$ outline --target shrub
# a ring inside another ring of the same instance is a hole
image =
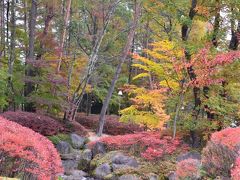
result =
[[[231,171],[230,171],[236,160],[239,155],[238,150],[239,152],[240,144],[240,128],[229,128],[222,130],[223,131],[213,133],[210,140],[207,144],[203,151],[203,160],[202,158],[203,169],[206,171],[207,175],[214,177],[218,176],[222,176],[229,177],[231,176]],[[237,171],[233,168],[232,173],[234,173]]]
[[[136,132],[140,132],[144,130],[143,128],[138,125],[131,123],[127,123],[119,122],[119,118],[120,117],[111,115],[112,116],[106,116],[106,120],[103,132],[110,135],[121,135],[128,134]],[[83,126],[89,129],[96,131],[98,127],[99,117],[98,115],[91,115],[87,116],[83,114],[79,113],[76,117],[76,121],[80,123]]]
[[[56,120],[46,116],[34,113],[25,112],[19,111],[15,112],[9,111],[2,114],[1,115],[7,119],[11,121],[13,121],[25,127],[27,127],[33,130],[34,131],[46,136],[57,135],[55,134],[66,132],[67,130],[61,123]]]
[[[30,179],[51,180],[57,178],[58,174],[63,172],[61,164],[61,160],[56,150],[53,145],[48,139],[41,135],[33,131],[14,122],[9,121],[4,118],[0,116],[0,163],[0,173],[5,176],[11,176],[9,177],[17,176],[23,179]]]
[[[177,163],[176,172],[177,179],[183,180],[188,179],[199,179],[200,177],[200,165],[201,165],[199,160],[188,158],[190,159],[186,159]]]
[[[240,178],[240,157],[238,157],[235,163],[235,165],[231,171],[231,176],[233,180],[239,180]]]
[[[149,160],[153,160],[161,158],[166,155],[171,154],[172,154],[178,150],[182,149],[183,151],[188,149],[187,145],[186,145],[178,138],[177,137],[174,141],[170,136],[164,136],[159,132],[141,132],[139,133],[131,134],[114,136],[104,137],[99,140],[100,141],[106,144],[107,146],[110,150],[135,148],[134,149],[135,153],[139,152],[142,157]],[[88,145],[91,147],[93,146],[95,142],[92,142]]]

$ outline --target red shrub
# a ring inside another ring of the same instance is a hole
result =
[[[144,129],[135,124],[129,123],[123,123],[118,121],[119,118],[120,117],[111,115],[112,116],[106,116],[106,121],[104,126],[104,130],[103,132],[110,135],[121,135],[128,134],[136,132],[140,132],[144,130]],[[94,129],[92,130],[96,131],[98,127],[99,118],[99,115],[91,115],[87,116],[83,114],[79,113],[76,117],[76,121],[78,122],[85,127],[89,129]]]
[[[183,144],[180,139],[181,138],[177,138],[174,140],[169,136],[162,136],[160,132],[139,132],[141,133],[123,135],[104,137],[99,140],[100,141],[106,144],[108,148],[113,150],[116,149],[127,149],[133,147],[137,147],[137,150],[140,151],[141,156],[146,159],[151,160],[161,158],[165,155],[174,153],[177,149],[187,150],[187,145]],[[92,142],[88,145],[91,147],[93,146],[95,142]]]
[[[40,180],[51,180],[57,178],[58,174],[63,172],[61,164],[61,160],[56,150],[53,145],[48,139],[41,135],[33,131],[14,122],[9,121],[5,119],[0,116],[0,162],[0,172],[4,171],[1,167],[6,164],[7,158],[11,160],[12,170],[11,174],[2,174],[6,176],[11,176],[15,175],[19,172],[19,175],[29,173],[35,176]]]
[[[203,157],[202,161],[204,170],[206,171],[208,175],[215,177],[218,176],[223,176],[228,177],[232,176],[230,171],[237,158],[239,157],[239,153],[238,153],[240,146],[240,128],[228,128],[219,132],[213,133],[211,139],[206,146],[203,151]],[[231,172],[236,174],[237,170],[235,169],[239,166],[236,165],[236,168]]]
[[[34,131],[46,136],[56,135],[56,134],[65,132],[66,130],[62,124],[56,120],[46,116],[34,113],[24,112],[20,111],[14,112],[10,111],[2,114],[1,115],[7,119],[11,121],[13,121],[25,127],[27,127],[33,130]]]
[[[184,160],[177,163],[177,167],[176,172],[177,179],[183,179],[181,180],[190,179],[199,179],[200,175],[200,165],[201,165],[199,161],[199,160],[189,158],[189,159]]]
[[[235,163],[235,165],[231,171],[231,176],[233,180],[239,180],[240,178],[240,157],[238,157]]]

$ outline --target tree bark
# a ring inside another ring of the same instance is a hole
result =
[[[34,52],[35,34],[36,23],[37,13],[37,0],[32,0],[30,12],[29,25],[29,44],[28,53],[26,59],[27,61],[30,60],[32,61],[35,60]],[[25,94],[24,92],[25,97],[28,97],[34,90],[35,85],[31,82],[26,82],[25,87]],[[27,63],[26,76],[34,77],[34,70],[29,63],[28,65]],[[25,107],[24,106],[25,111],[34,112],[35,110],[33,103],[26,102]]]
[[[117,68],[107,95],[104,101],[102,109],[100,114],[98,131],[97,132],[98,136],[100,136],[102,135],[105,121],[105,115],[108,108],[109,103],[111,98],[117,81],[121,72],[122,66],[126,59],[131,48],[132,43],[134,38],[134,36],[137,26],[140,15],[141,9],[139,0],[136,0],[135,3],[135,11],[134,18],[131,29],[130,30],[128,34],[127,41],[121,55],[120,62],[117,67]]]
[[[62,58],[64,50],[64,43],[65,41],[67,28],[70,15],[71,5],[71,0],[67,0],[67,9],[64,19],[64,25],[63,29],[62,38],[60,42],[60,53],[59,60],[57,68],[57,73],[61,72],[60,71],[62,60]]]
[[[66,119],[72,121],[75,119],[75,115],[78,107],[80,104],[82,99],[87,85],[95,68],[95,67],[97,60],[99,50],[102,43],[102,41],[106,33],[107,29],[108,26],[117,6],[120,2],[122,0],[115,0],[115,2],[111,5],[107,14],[105,18],[105,23],[96,41],[91,53],[89,57],[89,60],[87,72],[85,76],[81,82],[80,82],[73,95],[68,112],[67,111]],[[79,93],[80,89],[81,91],[79,95]]]
[[[193,118],[197,121],[200,110],[201,101],[200,96],[200,88],[196,87],[193,87],[194,103],[193,114]],[[187,42],[189,37],[189,34],[191,29],[188,24],[184,24],[182,27],[182,40],[185,42]],[[197,7],[197,0],[191,0],[191,7],[189,13],[189,19],[192,21],[196,14],[195,8]],[[192,146],[194,147],[198,147],[200,144],[199,140],[198,142],[197,134],[195,130],[190,131],[190,132],[192,139]],[[192,66],[190,66],[187,70],[187,71],[191,81],[192,80],[196,79],[196,75]],[[190,53],[186,48],[185,50],[185,56],[188,61],[192,60],[191,59],[191,55]]]

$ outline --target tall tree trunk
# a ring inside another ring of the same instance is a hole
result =
[[[130,51],[134,36],[137,26],[140,15],[141,9],[139,0],[136,0],[135,3],[135,10],[134,19],[132,25],[128,34],[127,41],[121,55],[119,64],[118,64],[117,68],[107,95],[103,103],[103,104],[100,115],[99,121],[99,125],[97,133],[99,137],[100,136],[102,135],[105,121],[105,115],[108,108],[109,103],[111,98],[117,81],[121,72],[122,66],[124,63],[128,55],[129,50]]]
[[[0,8],[1,8],[0,12],[0,16],[1,32],[1,42],[0,57],[0,68],[1,66],[1,62],[2,64],[1,60],[4,59],[1,57],[5,57],[5,6],[4,1],[1,1],[0,4]]]
[[[32,0],[31,2],[31,6],[29,20],[29,43],[28,54],[26,59],[28,62],[28,60],[32,61],[35,60],[34,52],[35,34],[36,23],[37,13],[37,0]],[[25,94],[24,92],[25,97],[28,97],[34,90],[34,83],[30,82],[26,82],[25,87]],[[31,67],[31,64],[27,64],[26,75],[26,76],[33,77],[35,74],[33,67]],[[25,105],[25,111],[34,112],[35,110],[34,104],[32,103],[27,102]]]
[[[200,88],[196,87],[193,87],[194,102],[193,117],[195,121],[197,121],[200,110],[201,101],[200,96]],[[188,41],[189,35],[191,29],[188,24],[184,24],[182,27],[182,39],[184,42]],[[195,9],[197,6],[197,0],[191,0],[191,7],[189,13],[189,19],[192,21],[196,14],[196,10]],[[195,131],[194,130],[190,132],[190,133],[192,141],[192,146],[194,147],[198,147],[200,144],[199,139]],[[189,76],[192,81],[196,79],[196,75],[192,66],[190,66],[187,70]],[[190,50],[185,49],[185,56],[188,61],[192,60],[191,59],[191,55],[189,51]]]
[[[12,80],[14,64],[15,60],[15,55],[16,37],[16,28],[15,5],[15,0],[12,0],[10,9],[11,13],[10,28],[10,43],[8,63],[8,76],[9,74],[8,81],[9,90],[11,102],[9,105],[10,110],[15,110],[14,95],[14,89]]]
[[[98,37],[90,55],[89,58],[88,68],[85,76],[81,82],[79,82],[79,84],[74,93],[71,101],[69,109],[65,118],[71,121],[72,121],[75,119],[75,115],[79,105],[80,105],[81,102],[87,85],[91,77],[91,75],[95,69],[95,67],[98,57],[98,53],[104,37],[106,33],[107,29],[107,28],[114,13],[117,7],[121,0],[115,0],[111,6],[110,5],[109,10],[105,18],[105,23]],[[80,89],[81,91],[79,95],[79,93]]]
[[[67,0],[67,9],[64,19],[64,24],[62,36],[60,43],[60,53],[59,60],[57,68],[57,73],[60,72],[61,65],[62,61],[62,57],[64,52],[64,44],[66,37],[67,28],[70,15],[71,5],[71,0]]]

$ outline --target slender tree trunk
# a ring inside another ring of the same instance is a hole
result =
[[[97,133],[99,137],[100,136],[102,135],[105,121],[105,115],[108,108],[109,103],[111,98],[117,81],[121,72],[122,66],[124,63],[128,55],[128,53],[130,50],[134,37],[140,15],[141,9],[139,0],[136,0],[135,3],[135,13],[133,22],[127,38],[127,41],[123,50],[122,54],[120,58],[120,62],[117,67],[117,68],[107,95],[103,103],[103,106],[100,114],[98,131]]]
[[[193,87],[194,102],[193,115],[194,120],[197,121],[200,110],[201,101],[200,96],[200,88],[196,87]],[[187,42],[189,37],[189,34],[191,29],[188,24],[184,24],[182,27],[182,38],[183,42]],[[195,8],[197,7],[197,0],[191,0],[191,7],[189,13],[189,19],[192,21],[196,14]],[[192,145],[193,147],[197,147],[201,144],[200,143],[198,140],[196,131],[192,130],[190,133],[192,140]],[[192,81],[196,79],[196,75],[192,66],[190,66],[187,70],[189,76]],[[185,56],[188,61],[190,61],[191,60],[191,56],[190,52],[186,49],[185,50]]]
[[[67,0],[67,9],[64,19],[64,25],[63,29],[62,38],[60,44],[60,53],[59,60],[57,68],[57,73],[60,72],[61,65],[62,61],[62,58],[64,50],[64,44],[66,36],[67,29],[68,23],[70,16],[71,4],[71,0]]]
[[[90,79],[91,75],[95,69],[95,67],[97,60],[99,50],[103,39],[106,33],[107,29],[107,28],[114,13],[117,7],[121,0],[115,0],[115,1],[109,8],[109,10],[105,18],[105,23],[98,37],[91,53],[89,57],[89,60],[87,72],[85,76],[81,82],[80,82],[73,95],[71,103],[68,111],[66,117],[68,120],[73,121],[75,118],[76,113],[77,109],[81,102],[87,85]],[[79,93],[80,89],[81,91],[79,95]]]
[[[1,1],[0,4],[1,11],[0,12],[1,14],[0,15],[1,31],[1,42],[0,57],[0,68],[1,66],[1,62],[2,64],[1,60],[4,59],[1,57],[5,57],[5,6],[4,1]]]
[[[28,61],[28,60],[32,61],[35,60],[34,52],[35,34],[36,23],[37,13],[37,0],[32,0],[31,3],[30,15],[29,22],[29,43],[28,52],[26,60]],[[25,87],[25,97],[28,97],[34,90],[35,85],[31,82],[26,82]],[[27,64],[26,71],[26,76],[33,77],[35,73],[33,67],[31,67],[31,64]],[[29,103],[29,102],[25,104],[25,111],[27,111],[31,112],[35,111],[35,108],[33,103]]]
[[[16,37],[16,31],[15,8],[15,0],[12,0],[10,9],[11,13],[11,18],[9,28],[10,26],[10,46],[8,56],[9,56],[8,61],[8,76],[9,74],[8,80],[8,84],[10,96],[11,102],[9,105],[9,109],[11,110],[15,110],[14,93],[14,89],[12,79],[13,75],[13,71],[15,59],[15,55]]]

